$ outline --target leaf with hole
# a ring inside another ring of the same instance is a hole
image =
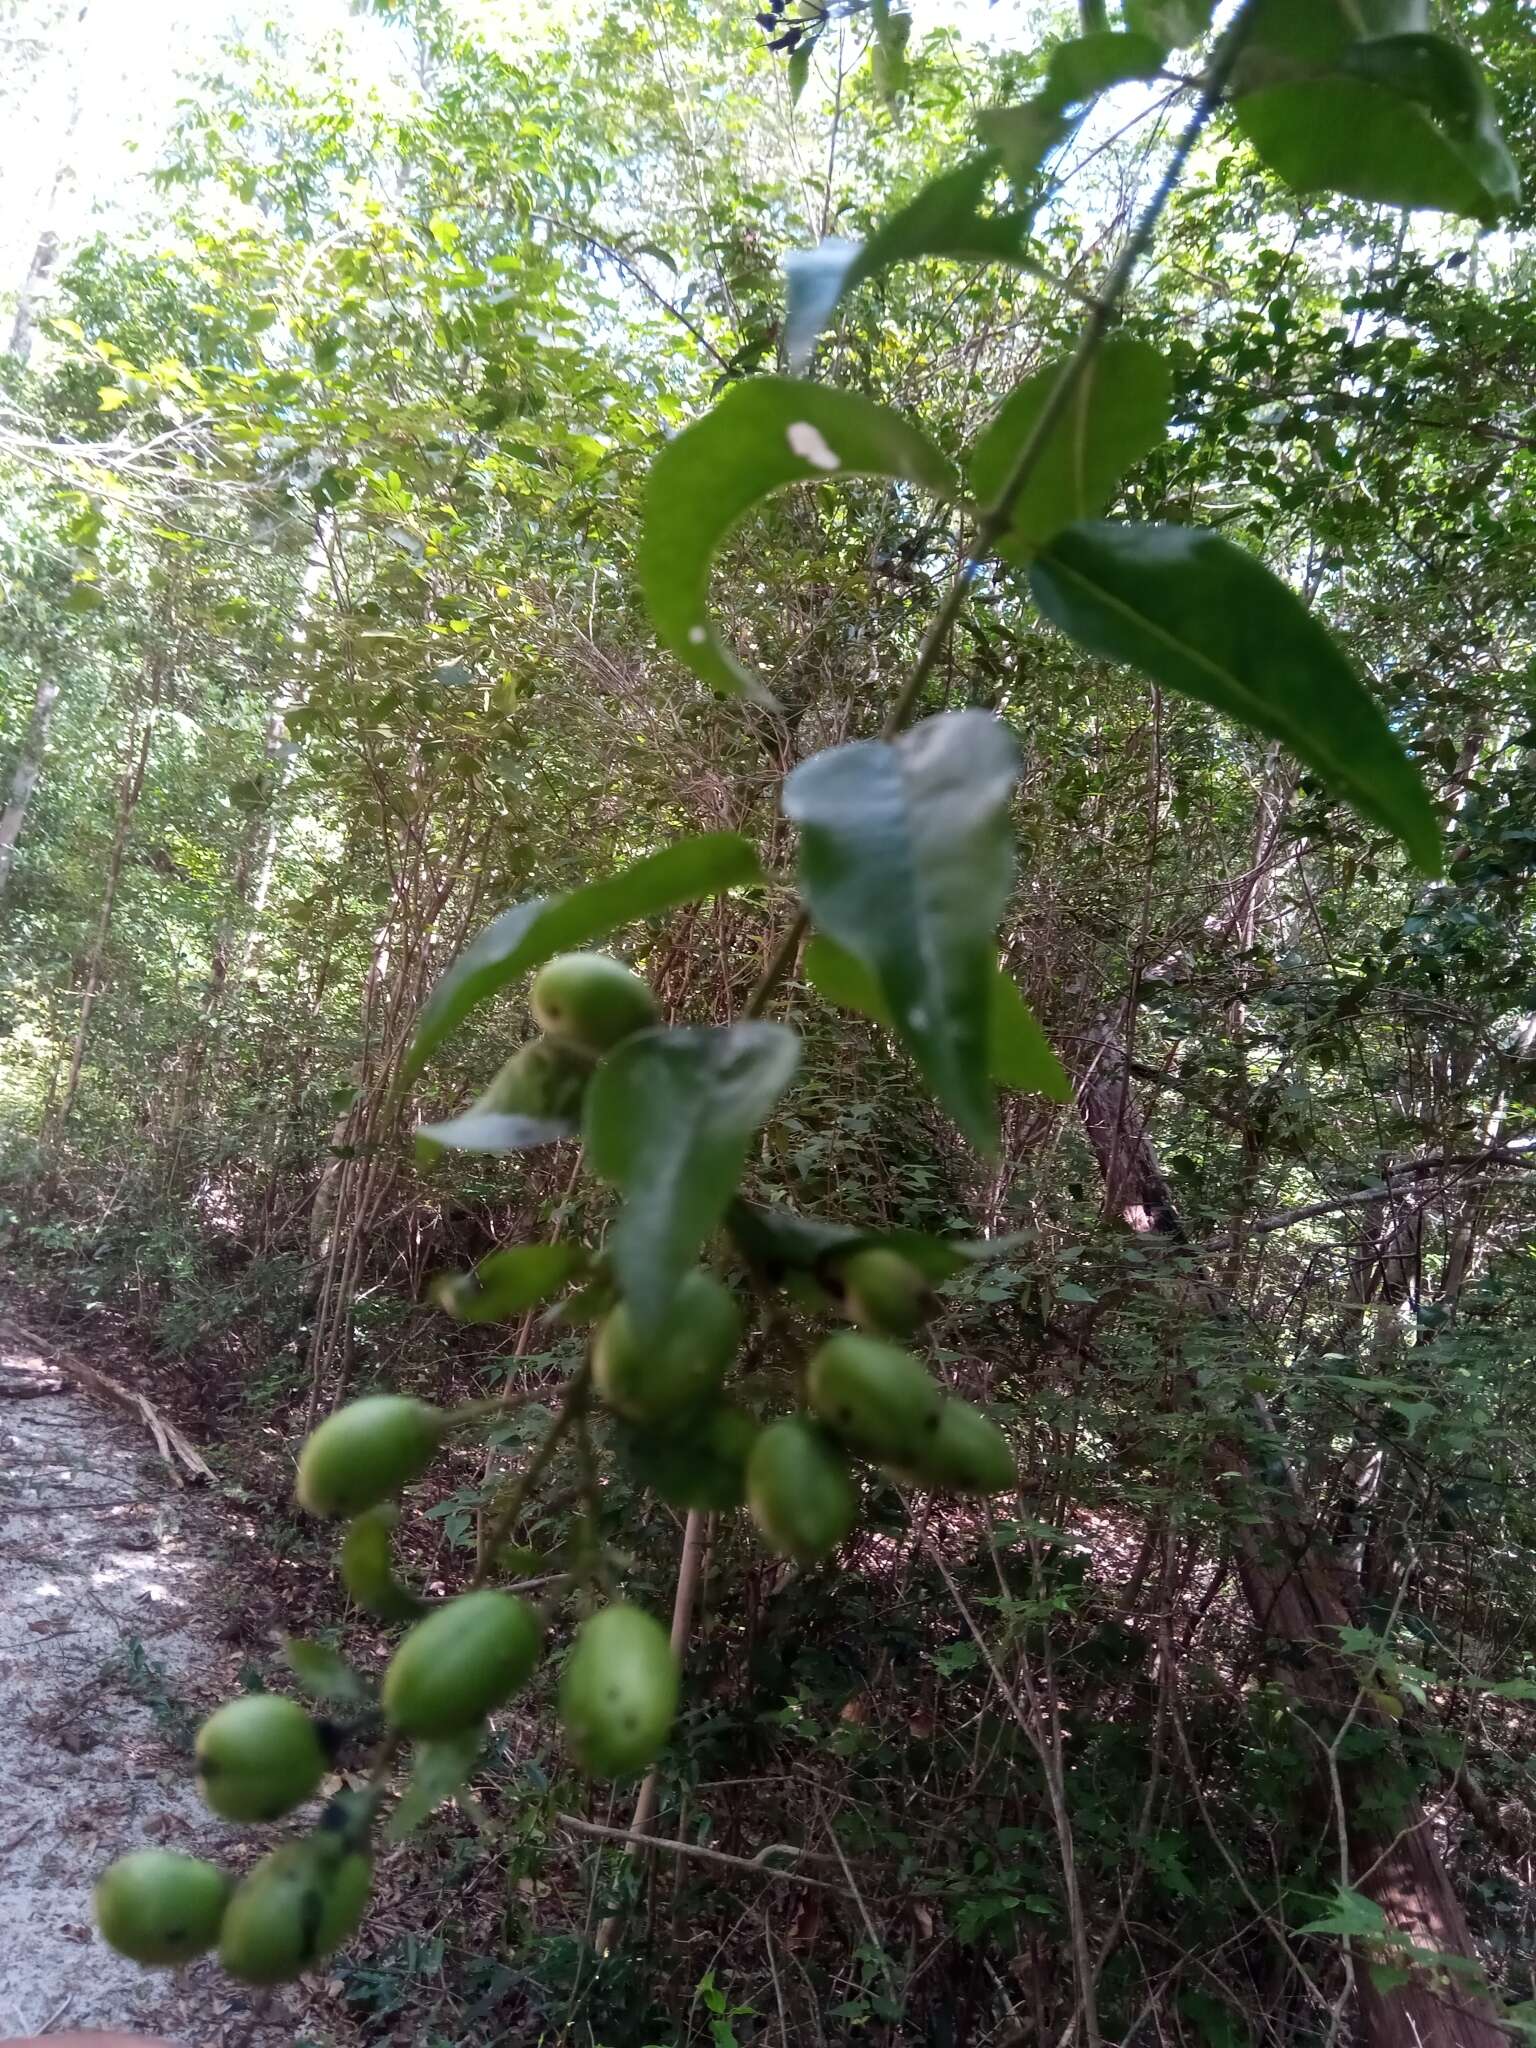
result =
[[[991,1078],[1003,1087],[1043,1094],[1059,1102],[1070,1099],[1071,1083],[1012,978],[999,965],[991,989],[988,1062]],[[895,1026],[873,973],[845,947],[819,933],[807,943],[801,963],[806,977],[827,1000],[859,1013],[890,1030]]]
[[[1422,780],[1339,646],[1288,588],[1247,552],[1211,532],[1176,526],[1086,522],[1059,533],[1033,563],[1030,586],[1041,611],[1082,648],[1105,659],[1130,663],[1169,688],[1202,702],[1285,744],[1359,812],[1398,836],[1423,872],[1438,875],[1442,862],[1439,824]]]
[[[686,838],[640,859],[619,873],[557,895],[537,897],[501,913],[457,959],[428,996],[403,1072],[407,1083],[475,1005],[560,952],[581,947],[621,927],[714,894],[763,880],[755,848],[736,833],[718,832]]]
[[[1499,130],[1494,102],[1477,64],[1457,43],[1426,31],[1425,11],[1410,0],[1391,0],[1373,10],[1364,36],[1349,0],[1260,0],[1234,93],[1237,122],[1262,158],[1287,183],[1301,192],[1329,191],[1397,207],[1434,209],[1492,223],[1520,203],[1520,174]]]
[[[975,153],[929,182],[865,241],[829,237],[815,249],[792,252],[785,260],[787,291],[785,345],[791,367],[802,368],[840,301],[860,283],[878,276],[897,264],[930,257],[962,262],[1017,261],[1031,225],[1032,211],[982,212],[982,203],[998,172],[1000,155],[991,148]]]
[[[680,1281],[723,1216],[737,1185],[751,1138],[789,1084],[800,1060],[799,1039],[785,1026],[752,1020],[728,1026],[652,1030],[629,1038],[597,1069],[584,1106],[587,1162],[626,1198],[608,1238],[609,1261],[636,1329],[642,1336],[660,1329]]]
[[[1172,404],[1172,377],[1165,358],[1146,342],[1119,335],[1108,339],[1077,382],[1065,411],[1036,452],[1028,480],[1014,502],[1008,529],[996,547],[1008,559],[1022,563],[1060,528],[1103,511],[1123,474],[1164,437]],[[1010,394],[976,444],[967,464],[972,495],[985,507],[999,497],[1066,365],[1062,358],[1036,372]]]
[[[735,384],[710,412],[669,443],[651,466],[637,569],[642,593],[660,642],[723,696],[745,694],[773,703],[762,682],[729,651],[707,614],[712,559],[732,528],[762,499],[792,484],[863,475],[886,476],[947,498],[958,495],[958,480],[949,462],[923,433],[897,413],[860,395],[787,378],[757,377]]]
[[[801,764],[785,782],[782,807],[799,829],[801,892],[816,926],[850,952],[873,976],[895,1033],[911,1052],[939,1100],[981,1150],[995,1148],[997,1114],[989,1076],[991,985],[995,972],[995,934],[1011,885],[1014,849],[1008,811],[1018,768],[1017,745],[1002,722],[975,709],[930,718],[895,741],[862,741],[829,750]]]

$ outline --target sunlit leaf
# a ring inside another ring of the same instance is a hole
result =
[[[1188,527],[1088,522],[1060,532],[1032,565],[1031,587],[1042,612],[1081,646],[1100,657],[1132,663],[1167,687],[1197,699],[1282,742],[1362,813],[1399,837],[1422,870],[1438,874],[1442,861],[1439,826],[1422,780],[1338,645],[1288,588],[1248,553],[1212,533]]]
[[[1074,388],[1070,402],[1035,459],[1029,480],[1015,502],[1008,531],[997,551],[1021,562],[1061,527],[1103,511],[1123,473],[1164,437],[1171,406],[1171,375],[1164,357],[1146,342],[1118,335],[1105,343]],[[973,496],[983,506],[996,500],[1060,377],[1065,358],[1036,372],[1010,394],[972,451],[967,470]]]
[[[786,378],[764,377],[737,383],[708,414],[667,445],[651,467],[638,565],[641,588],[659,639],[695,673],[721,693],[768,697],[762,684],[729,650],[708,617],[708,587],[712,558],[732,527],[762,499],[790,484],[872,474],[904,480],[946,498],[958,494],[954,469],[928,438],[896,412],[854,393]]]
[[[978,1147],[991,1151],[996,1139],[995,1105],[989,1078],[990,1007],[997,925],[1007,901],[1014,863],[1009,808],[1018,765],[1016,747],[1006,727],[988,713],[970,710],[929,719],[895,741],[860,741],[824,752],[801,764],[785,782],[783,808],[800,829],[800,877],[803,895],[817,928],[836,940],[872,973],[896,1034],[910,1050],[937,1097]]]
[[[674,1291],[733,1196],[752,1136],[796,1073],[801,1050],[796,1034],[779,1024],[751,1021],[728,1026],[649,1030],[627,1040],[599,1066],[588,1092],[585,1107],[586,1158],[594,1171],[625,1195],[625,1203],[607,1239],[610,1265],[639,1328],[654,1329],[665,1316]]]
[[[412,1078],[472,1007],[559,952],[584,946],[627,924],[654,916],[678,905],[762,880],[756,850],[737,833],[719,832],[684,839],[639,860],[617,874],[558,895],[536,897],[501,914],[459,957],[428,996],[404,1069],[404,1079]]]

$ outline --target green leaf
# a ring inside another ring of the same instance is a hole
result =
[[[414,1748],[411,1780],[386,1824],[385,1835],[390,1842],[407,1840],[441,1803],[459,1791],[476,1766],[484,1741],[484,1725],[478,1725],[459,1734],[439,1740],[418,1742]]]
[[[1015,505],[1008,531],[997,550],[1011,560],[1022,562],[1064,525],[1094,516],[1104,508],[1125,471],[1164,437],[1172,404],[1171,374],[1166,360],[1149,344],[1130,337],[1113,337],[1105,343],[1076,386],[1064,416],[1052,430]],[[971,492],[983,506],[996,500],[1065,366],[1064,357],[1040,369],[1010,394],[973,449],[968,467]]]
[[[1372,1939],[1404,1939],[1387,1920],[1382,1908],[1367,1896],[1351,1889],[1336,1886],[1334,1901],[1321,1916],[1295,1929],[1298,1935],[1325,1934]]]
[[[1194,42],[1208,29],[1214,10],[1214,0],[1125,0],[1124,10],[1127,26],[1134,31],[1156,40],[1166,49],[1182,47]]]
[[[467,1273],[439,1276],[429,1289],[431,1298],[457,1320],[473,1323],[500,1320],[524,1311],[562,1287],[586,1267],[586,1253],[580,1245],[569,1243],[514,1246],[493,1252]]]
[[[455,1118],[418,1126],[415,1133],[419,1159],[428,1164],[435,1154],[427,1148],[436,1147],[487,1155],[506,1155],[538,1148],[574,1136],[578,1128],[575,1121],[543,1118],[471,1108]]]
[[[1091,100],[1118,84],[1156,76],[1162,67],[1166,46],[1154,35],[1136,32],[1099,30],[1061,44],[1051,53],[1045,83],[1039,96],[1045,107],[1061,112]]]
[[[877,93],[888,107],[894,106],[908,84],[907,48],[912,30],[912,16],[903,9],[892,10],[889,0],[870,0],[870,13],[875,32],[875,47],[872,60],[873,79]]]
[[[336,1651],[317,1641],[289,1636],[284,1639],[283,1657],[299,1684],[311,1697],[353,1704],[364,1702],[371,1696],[365,1680]]]
[[[774,701],[757,678],[730,653],[706,615],[711,558],[733,526],[762,499],[789,484],[871,473],[912,482],[945,498],[958,495],[958,480],[949,462],[922,433],[893,411],[856,394],[786,378],[764,377],[740,382],[705,416],[667,445],[651,467],[637,570],[642,592],[660,641],[717,692]]]
[[[785,260],[787,291],[785,345],[790,366],[801,369],[840,300],[859,283],[877,276],[897,264],[930,256],[969,263],[1017,260],[1032,220],[1032,210],[995,214],[981,213],[980,204],[997,174],[1000,156],[990,148],[974,154],[928,183],[865,242],[831,238],[813,250],[792,252]]]
[[[788,88],[792,106],[797,105],[809,78],[811,62],[814,50],[814,41],[803,41],[793,50],[788,58],[787,71]]]
[[[402,1073],[407,1083],[471,1008],[557,953],[588,944],[629,923],[652,917],[681,904],[763,879],[755,848],[736,833],[720,832],[686,838],[641,859],[620,873],[558,895],[532,898],[498,916],[459,957],[429,995]]]
[[[1262,0],[1254,16],[1235,99],[1238,123],[1265,162],[1297,191],[1334,191],[1371,202],[1451,212],[1491,223],[1519,203],[1522,188],[1518,170],[1500,134],[1492,97],[1473,58],[1449,39],[1425,32],[1425,10],[1414,4],[1377,4],[1364,19],[1364,36],[1348,0]]]
[[[1013,980],[999,966],[993,982],[990,1001],[988,1067],[992,1079],[1003,1086],[1044,1095],[1063,1102],[1071,1097],[1071,1083]],[[807,942],[801,963],[806,977],[827,1000],[866,1016],[889,1030],[894,1029],[892,1015],[872,971],[843,946],[819,933]]]
[[[1009,809],[1018,767],[1016,746],[1005,726],[988,713],[972,710],[930,718],[896,741],[860,741],[824,752],[799,765],[784,784],[783,809],[800,828],[801,893],[817,926],[854,955],[874,977],[896,1034],[912,1053],[938,1098],[980,1150],[995,1147],[995,1104],[988,1076],[991,996],[996,932],[1014,872]]]
[[[1135,665],[1165,686],[1197,699],[1286,744],[1359,811],[1400,838],[1421,870],[1432,875],[1442,871],[1440,829],[1421,778],[1337,644],[1291,592],[1252,556],[1213,533],[1186,527],[1089,522],[1066,529],[1036,558],[1029,581],[1042,613],[1090,653]]]
[[[624,1041],[597,1069],[585,1100],[587,1163],[627,1198],[608,1240],[609,1261],[631,1313],[641,1330],[653,1330],[662,1322],[677,1285],[722,1216],[735,1191],[751,1137],[789,1084],[800,1060],[800,1044],[794,1033],[782,1025],[753,1021],[722,1028],[652,1029]]]
[[[745,1258],[776,1282],[788,1271],[815,1272],[833,1256],[864,1247],[884,1247],[898,1252],[934,1283],[1005,1253],[1005,1240],[969,1241],[935,1238],[907,1228],[872,1230],[803,1215],[781,1204],[753,1204],[736,1197],[727,1205],[726,1225]]]

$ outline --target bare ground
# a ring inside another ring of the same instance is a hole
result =
[[[0,1322],[0,1877],[0,2036],[103,2025],[159,2034],[194,2048],[289,2048],[296,2040],[299,2005],[288,1996],[245,1993],[206,1958],[176,1972],[148,1972],[111,1953],[93,1931],[89,1897],[96,1873],[116,1855],[145,1844],[247,1861],[251,1846],[208,1814],[197,1797],[186,1747],[191,1725],[233,1688],[235,1656],[220,1634],[219,1558],[223,1532],[213,1503],[177,1487],[145,1431],[76,1391],[30,1343]]]

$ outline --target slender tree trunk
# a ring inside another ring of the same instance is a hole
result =
[[[1287,1648],[1284,1675],[1318,1742],[1318,1763],[1326,1766],[1330,1797],[1344,1808],[1334,1816],[1341,1850],[1341,1880],[1376,1901],[1389,1923],[1415,1945],[1476,1961],[1470,1930],[1423,1811],[1416,1801],[1401,1813],[1396,1830],[1387,1836],[1356,1819],[1362,1793],[1372,1788],[1369,1764],[1352,1773],[1338,1765],[1330,1746],[1348,1718],[1375,1726],[1374,1714],[1360,1701],[1357,1680],[1337,1649],[1338,1631],[1350,1623],[1346,1575],[1309,1515],[1274,1432],[1275,1464],[1299,1511],[1295,1524],[1274,1517],[1255,1523],[1250,1512],[1236,1522],[1240,1582],[1261,1633]],[[1086,1035],[1077,1098],[1081,1122],[1104,1177],[1107,1204],[1135,1233],[1160,1235],[1174,1246],[1188,1242],[1173,1191],[1159,1163],[1141,1110],[1133,1096],[1115,1014]],[[1394,1990],[1378,1991],[1362,1958],[1356,1972],[1358,2014],[1365,2048],[1502,2048],[1508,2038],[1486,1996],[1454,1979],[1439,1989],[1422,1970]],[[1249,1462],[1243,1447],[1229,1439],[1213,1446],[1212,1479],[1219,1493],[1231,1495],[1230,1474]],[[1225,1315],[1226,1303],[1207,1277],[1198,1274],[1189,1283],[1203,1311]],[[1273,1426],[1260,1402],[1257,1417],[1273,1433]]]
[[[68,111],[58,129],[58,145],[52,178],[42,220],[25,277],[19,293],[7,350],[24,365],[30,359],[38,306],[58,258],[61,244],[58,219],[60,200],[70,173],[69,149],[80,119],[79,62],[72,62],[69,70]],[[74,35],[77,45],[83,46],[88,5],[81,5],[75,17]]]
[[[60,684],[46,674],[39,682],[29,722],[13,773],[6,805],[0,816],[0,899],[4,896],[14,865],[16,848],[30,802],[42,774],[48,734],[60,694]]]

